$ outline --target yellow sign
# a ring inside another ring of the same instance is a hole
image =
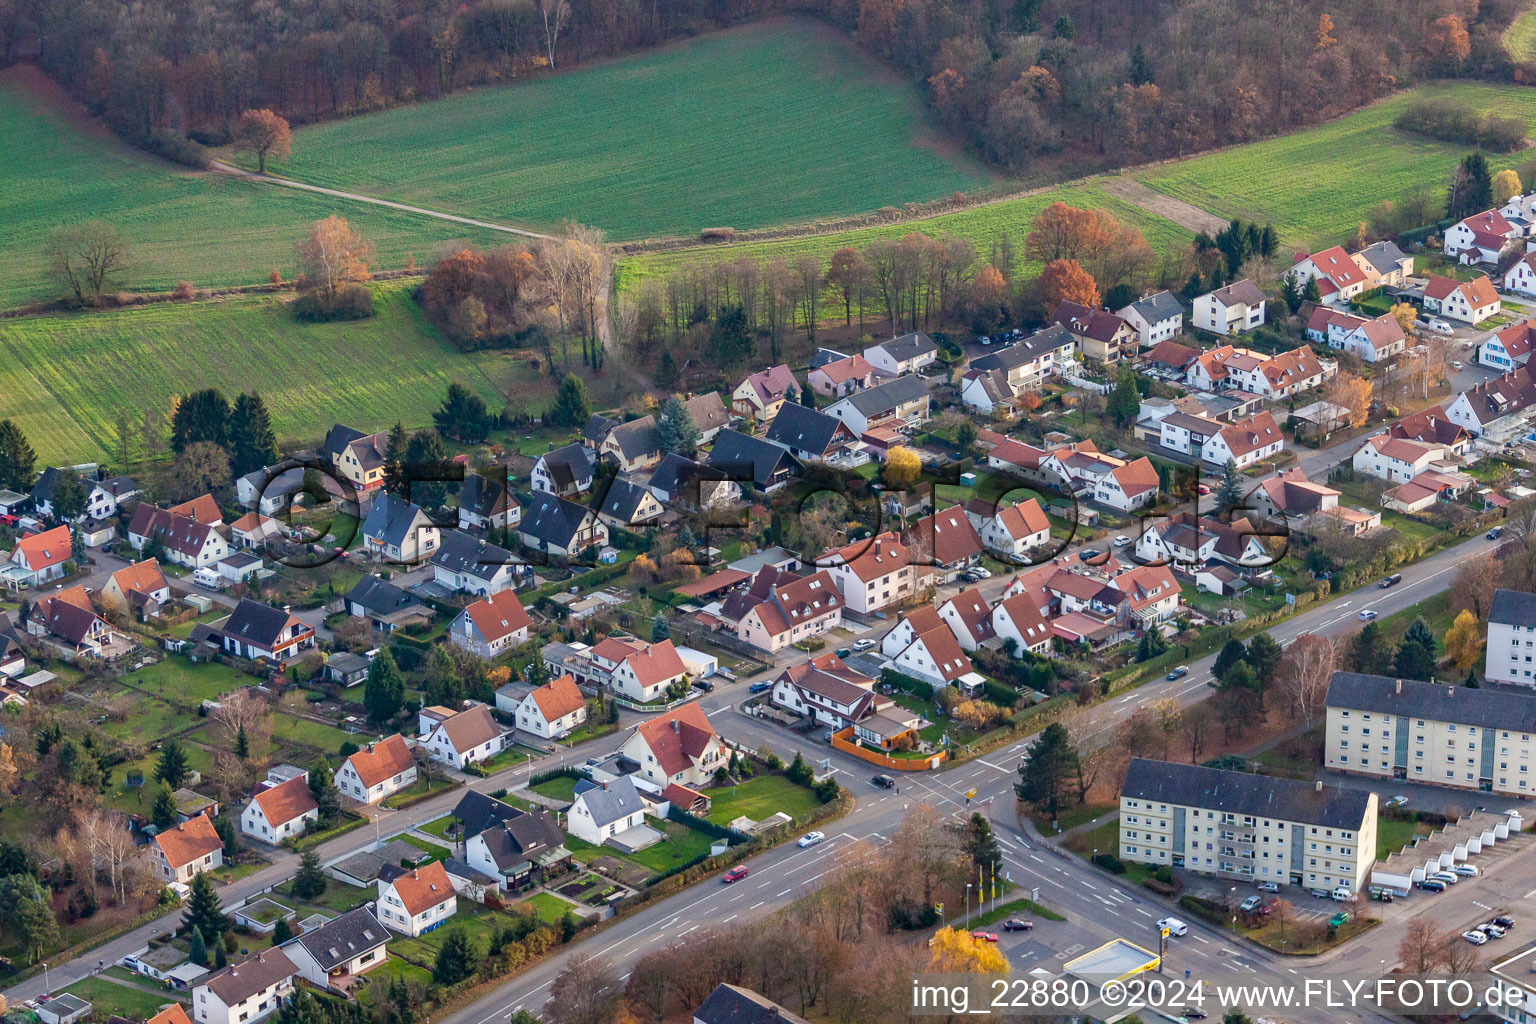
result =
[[[972,788],[965,793],[965,795],[968,799],[975,798],[977,794],[977,788]]]

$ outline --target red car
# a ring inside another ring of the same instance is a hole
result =
[[[993,943],[997,943],[999,940],[998,934],[994,933],[978,930],[971,933],[973,940]]]
[[[730,884],[738,881],[748,876],[749,871],[746,866],[738,866],[727,871],[722,877],[722,884]]]

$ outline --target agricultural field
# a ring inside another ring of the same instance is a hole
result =
[[[1481,111],[1520,117],[1536,128],[1536,98],[1528,88],[1467,83],[1448,83],[1416,88],[1330,122],[1281,137],[1194,157],[1138,174],[1145,185],[1224,217],[1241,217],[1275,224],[1284,245],[1307,249],[1338,243],[1351,235],[1370,207],[1386,199],[1397,200],[1415,186],[1428,186],[1440,199],[1452,167],[1471,147],[1439,142],[1395,130],[1392,122],[1413,100],[1427,97],[1459,100]],[[1525,161],[1521,154],[1489,155],[1494,169]]]
[[[614,239],[694,234],[704,227],[728,225],[740,229],[846,214],[941,197],[987,184],[987,173],[963,158],[941,155],[922,144],[930,134],[916,92],[822,26],[788,18],[714,34],[578,71],[305,128],[295,132],[292,158],[270,171],[308,182],[475,217],[548,229],[568,218],[602,228]]]
[[[130,268],[120,285],[129,289],[169,290],[184,278],[199,287],[242,285],[266,281],[274,267],[288,280],[296,273],[294,247],[311,221],[336,213],[346,216],[374,246],[378,267],[404,267],[410,254],[422,266],[465,242],[490,245],[507,240],[505,234],[373,206],[242,181],[220,174],[193,172],[132,150],[92,123],[56,89],[17,69],[0,76],[0,124],[5,124],[7,144],[0,153],[0,222],[6,225],[5,245],[0,248],[0,309],[54,297],[45,246],[48,232],[61,224],[96,217],[115,225],[131,246]],[[14,384],[0,373],[0,396],[15,394]]]
[[[1536,8],[1529,8],[1516,17],[1502,36],[1502,40],[1511,57],[1517,62],[1529,62],[1536,61]]]
[[[158,409],[169,420],[171,397],[199,386],[218,386],[232,396],[245,388],[258,387],[268,404],[280,442],[314,441],[338,420],[362,429],[383,429],[398,418],[409,427],[427,426],[450,381],[462,381],[498,410],[507,402],[495,376],[512,384],[523,401],[546,401],[530,384],[553,390],[551,378],[528,374],[521,363],[504,353],[462,354],[451,348],[423,318],[403,283],[375,285],[375,316],[358,323],[302,324],[295,322],[280,297],[249,296],[185,304],[165,303],[125,310],[58,317],[25,318],[0,322],[0,418],[16,418],[45,462],[103,461],[113,449],[119,409],[140,417],[144,409]]]

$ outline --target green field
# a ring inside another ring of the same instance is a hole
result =
[[[1502,37],[1506,49],[1514,60],[1522,62],[1536,61],[1536,6],[1518,14]]]
[[[299,180],[462,214],[550,229],[570,217],[624,239],[693,233],[710,226],[753,228],[933,199],[986,184],[985,172],[922,147],[918,138],[927,132],[919,96],[827,29],[800,21],[778,20],[675,44],[655,51],[534,81],[460,94],[436,101],[314,126],[295,132],[292,158],[275,170]]]
[[[797,785],[781,776],[760,776],[731,787],[711,788],[707,794],[712,802],[708,820],[723,826],[742,814],[760,822],[780,810],[798,821],[821,804],[811,790]]]
[[[1384,200],[1398,200],[1415,185],[1428,185],[1438,201],[1443,195],[1451,168],[1470,148],[1398,132],[1391,124],[1413,99],[1427,97],[1457,99],[1481,111],[1519,117],[1536,127],[1536,98],[1528,87],[1455,83],[1419,87],[1330,122],[1280,137],[1188,159],[1138,175],[1148,186],[1224,217],[1236,216],[1275,224],[1285,245],[1312,248],[1345,241],[1372,206]],[[1521,155],[1489,155],[1494,170],[1524,160]]]
[[[83,979],[69,987],[67,991],[92,1003],[94,1013],[103,1019],[112,1014],[139,1019],[146,1019],[158,1012],[160,1007],[178,1000],[172,992],[156,993],[97,977]]]
[[[10,76],[0,78],[0,124],[4,124],[7,143],[0,155],[0,222],[6,226],[4,246],[0,246],[0,307],[12,307],[56,294],[47,276],[46,237],[51,228],[73,221],[97,217],[115,225],[131,245],[131,262],[123,287],[168,290],[182,278],[202,287],[264,282],[274,267],[290,280],[295,272],[294,243],[302,237],[309,222],[339,212],[375,246],[377,266],[404,267],[408,253],[422,266],[464,241],[487,245],[507,240],[504,234],[353,202],[189,171],[135,152],[93,127],[83,127],[63,113],[55,97],[41,98]],[[0,376],[0,392],[10,392],[9,382]]]
[[[113,449],[119,409],[138,417],[147,408],[159,409],[168,421],[172,396],[203,386],[219,386],[231,395],[248,388],[258,388],[271,411],[280,441],[314,441],[338,420],[362,429],[383,429],[398,418],[410,426],[427,426],[450,381],[457,380],[483,396],[498,411],[505,402],[498,384],[526,401],[532,388],[548,389],[549,379],[526,374],[506,353],[462,354],[447,345],[421,315],[403,283],[375,285],[375,317],[357,323],[297,324],[278,297],[252,296],[186,304],[165,303],[121,311],[0,321],[0,418],[16,418],[44,462],[103,460]]]

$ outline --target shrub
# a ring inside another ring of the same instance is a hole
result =
[[[1481,114],[1465,103],[1447,99],[1432,99],[1411,103],[1393,124],[1397,129],[1452,143],[1480,146],[1494,152],[1510,152],[1523,146],[1526,138],[1526,127],[1521,119]]]
[[[901,897],[890,905],[888,913],[888,925],[893,930],[913,931],[930,927],[938,921],[938,915],[932,903],[915,900],[909,897]]]
[[[195,296],[195,291],[193,286],[190,281],[184,280],[179,280],[172,293],[171,297],[173,301],[183,302],[192,300]]]
[[[1094,856],[1093,861],[1096,865],[1117,875],[1124,874],[1127,868],[1124,862],[1112,854],[1105,852]]]
[[[303,293],[290,306],[296,319],[305,322],[327,322],[365,319],[373,314],[372,303],[372,291],[366,286],[354,283],[339,288],[333,296],[328,297],[316,289]]]
[[[153,131],[146,140],[146,148],[158,155],[173,162],[201,170],[208,168],[209,160],[206,150],[196,142],[179,132],[163,128]]]

